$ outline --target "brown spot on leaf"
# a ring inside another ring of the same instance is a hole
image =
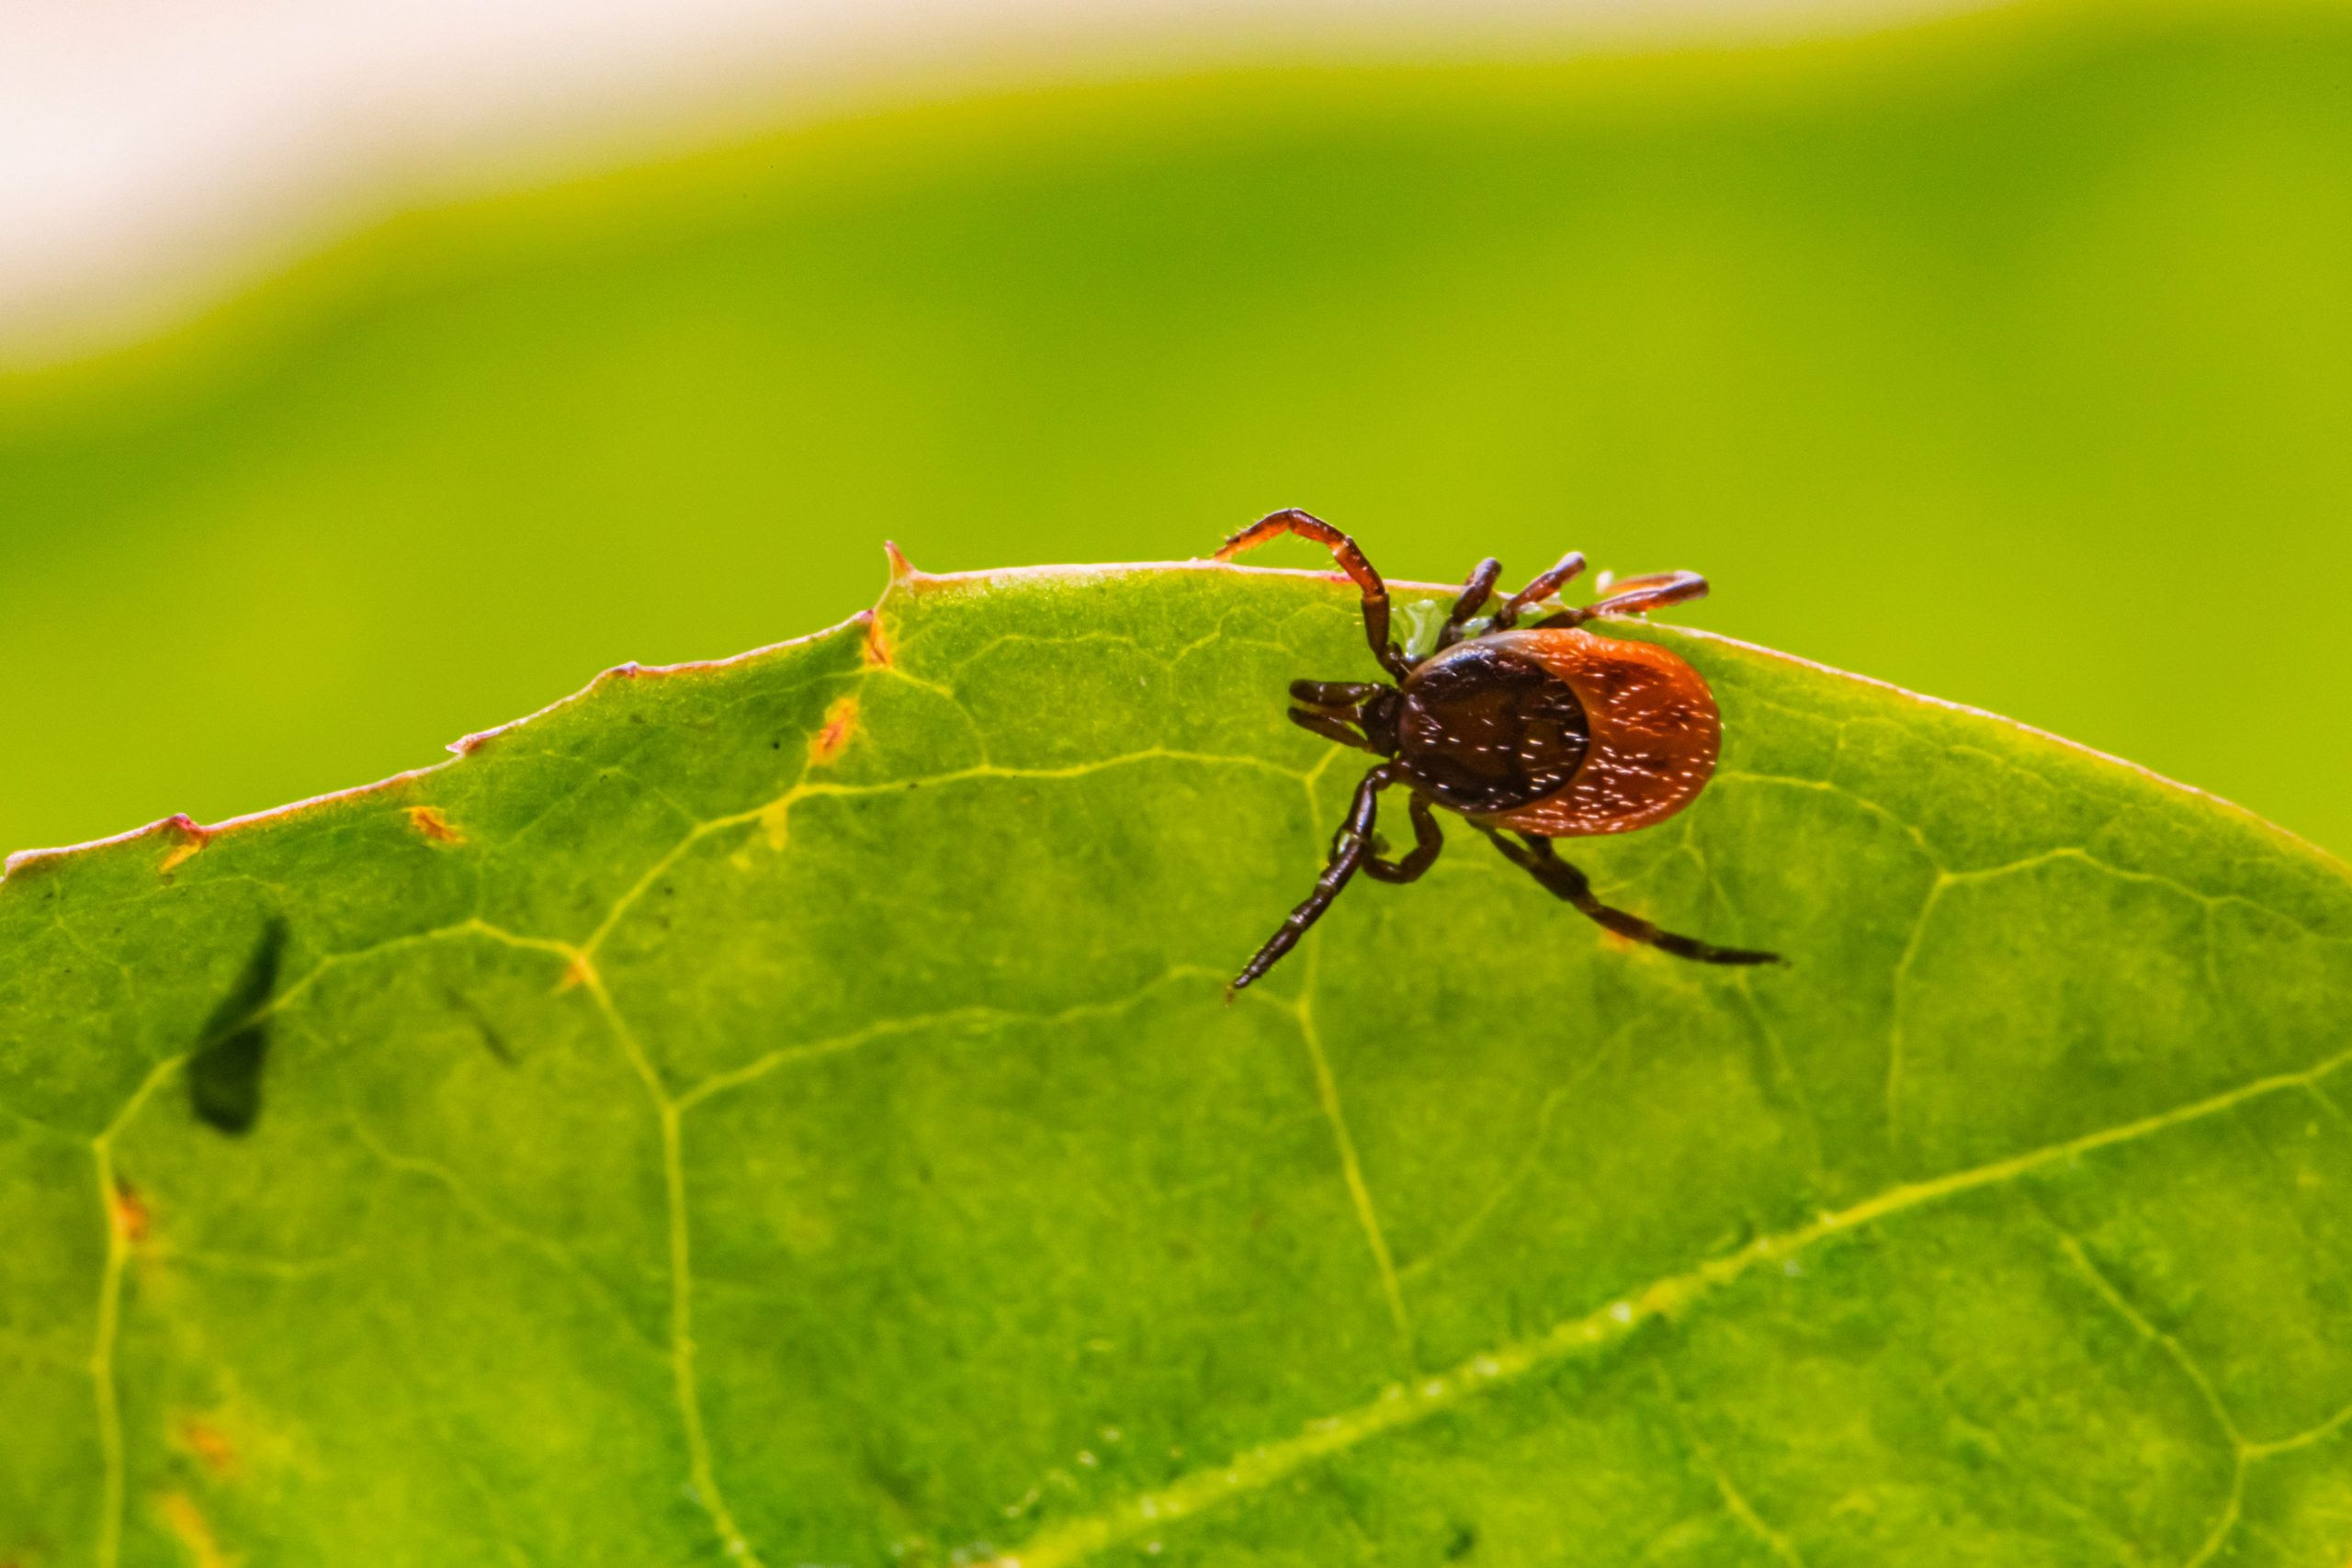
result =
[[[201,1461],[213,1475],[225,1478],[236,1472],[238,1457],[234,1446],[224,1432],[198,1417],[190,1416],[182,1418],[175,1430],[177,1440],[184,1449]]]
[[[854,732],[858,712],[858,699],[853,693],[839,699],[828,709],[823,726],[809,743],[809,761],[812,765],[829,762],[840,754]]]
[[[893,661],[892,651],[879,617],[868,612],[862,652],[865,664],[871,668],[889,668]]]
[[[128,1181],[117,1180],[111,1198],[109,1218],[115,1232],[127,1245],[136,1247],[146,1239],[151,1226],[151,1213],[136,1190]]]
[[[439,808],[427,805],[409,807],[406,814],[412,826],[430,841],[444,844],[460,844],[465,842],[464,834],[450,824]]]
[[[593,970],[585,955],[573,955],[558,985],[559,991],[567,991],[587,983],[593,976]]]
[[[193,1501],[183,1493],[171,1492],[159,1498],[159,1507],[169,1529],[187,1552],[197,1568],[229,1568],[230,1560],[221,1551],[209,1524]]]

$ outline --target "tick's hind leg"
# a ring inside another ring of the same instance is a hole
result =
[[[1298,905],[1227,987],[1227,999],[1258,979],[1295,946],[1307,929],[1325,912],[1370,854],[1372,834],[1376,819],[1379,793],[1399,775],[1397,764],[1386,763],[1370,770],[1357,787],[1348,814],[1334,842],[1329,863],[1307,898]]]
[[[1216,553],[1215,558],[1222,562],[1282,535],[1295,535],[1329,547],[1338,564],[1362,593],[1363,621],[1368,643],[1383,668],[1401,680],[1411,668],[1390,636],[1390,601],[1385,584],[1351,536],[1302,509],[1290,508],[1272,513],[1228,537]]]
[[[1643,918],[1602,903],[1592,894],[1589,880],[1579,870],[1558,857],[1549,839],[1520,833],[1516,842],[1493,829],[1484,829],[1507,859],[1529,872],[1544,886],[1607,930],[1685,959],[1720,964],[1750,965],[1785,962],[1778,954],[1760,951],[1720,948],[1690,937],[1666,931]]]
[[[1606,615],[1635,615],[1704,597],[1710,589],[1702,574],[1684,570],[1635,576],[1615,583],[1611,594],[1594,604],[1565,611],[1538,623],[1539,626],[1578,626],[1596,616]]]

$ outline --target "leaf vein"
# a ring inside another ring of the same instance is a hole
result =
[[[730,1558],[759,1568],[761,1562],[733,1517],[718,1483],[701,1408],[693,1338],[691,1248],[682,1147],[683,1132],[678,1104],[667,1092],[643,1045],[615,1003],[601,974],[583,950],[573,962],[630,1065],[641,1079],[656,1110],[661,1136],[665,1192],[671,1295],[670,1351],[675,1398],[687,1447],[690,1478],[696,1499],[711,1518]]]
[[[803,1043],[777,1048],[741,1066],[712,1074],[675,1098],[681,1114],[716,1096],[756,1081],[782,1068],[856,1050],[878,1040],[966,1023],[1057,1025],[1082,1020],[1117,1016],[1179,981],[1220,979],[1221,973],[1201,965],[1177,964],[1125,995],[1047,1012],[1027,1012],[984,1004],[967,1005],[929,1013],[878,1020],[842,1033]]]
[[[1320,937],[1309,937],[1306,976],[1298,999],[1288,1008],[1295,1021],[1315,1080],[1320,1107],[1332,1136],[1344,1184],[1373,1260],[1408,1370],[1417,1370],[1414,1329],[1404,1300],[1396,1266],[1346,1120],[1336,1081],[1321,1041],[1313,1009],[1314,989],[1319,976]]]
[[[179,1053],[154,1065],[112,1121],[91,1141],[98,1214],[106,1240],[92,1351],[89,1362],[101,1456],[100,1509],[94,1556],[98,1568],[115,1568],[119,1561],[126,1489],[126,1464],[119,1398],[115,1374],[114,1353],[119,1327],[121,1284],[130,1241],[116,1214],[119,1190],[113,1161],[112,1139],[128,1124],[164,1079],[183,1064],[187,1055]]]
[[[850,784],[803,777],[780,795],[762,804],[697,822],[678,842],[654,859],[578,946],[582,954],[594,955],[631,908],[701,840],[718,831],[764,822],[773,835],[779,834],[793,807],[805,799],[897,795],[916,789],[991,779],[1047,781],[1078,778],[1120,767],[1158,761],[1256,769],[1291,781],[1312,777],[1262,758],[1211,753],[1156,746],[1114,756],[1055,767],[1022,767],[987,761],[936,774],[868,784]]]
[[[539,1255],[588,1288],[592,1294],[610,1307],[630,1335],[659,1353],[667,1348],[655,1341],[649,1340],[608,1283],[594,1274],[577,1255],[555,1238],[534,1232],[503,1214],[473,1190],[458,1173],[436,1160],[400,1152],[382,1143],[364,1123],[354,1110],[347,1110],[346,1124],[355,1142],[388,1170],[420,1177],[441,1188],[458,1208],[492,1235]]]
[[[2059,1247],[2075,1269],[2120,1316],[2162,1350],[2194,1387],[2229,1444],[2233,1458],[2233,1475],[2225,1502],[2198,1550],[2188,1559],[2184,1568],[2199,1568],[2215,1558],[2238,1521],[2243,1504],[2248,1445],[2211,1379],[2199,1367],[2176,1337],[2154,1324],[2092,1259],[2076,1236],[2043,1210],[2043,1216],[2056,1235]]]
[[[1790,1568],[1806,1568],[1791,1538],[1766,1521],[1734,1481],[1713,1448],[1702,1437],[1663,1362],[1653,1356],[1650,1363],[1662,1394],[1686,1442],[1708,1475],[1726,1511],[1745,1529],[1760,1540],[1774,1556]]]
[[[1579,1355],[1594,1354],[1624,1341],[1641,1325],[1681,1312],[1738,1280],[1761,1264],[1781,1262],[1836,1236],[1944,1200],[2022,1179],[2044,1168],[2219,1115],[2262,1096],[2302,1088],[2352,1061],[2350,1049],[2305,1069],[2253,1079],[2220,1094],[1982,1166],[1896,1186],[1791,1231],[1760,1237],[1739,1249],[1666,1277],[1587,1314],[1562,1320],[1534,1337],[1492,1349],[1408,1387],[1391,1385],[1371,1403],[1307,1423],[1300,1432],[1238,1455],[1223,1467],[1196,1472],[1156,1491],[1136,1495],[1102,1512],[1052,1527],[1023,1547],[993,1560],[992,1568],[1064,1568],[1135,1538],[1261,1491],[1317,1462],[1458,1407],[1476,1397]],[[2218,1531],[2185,1568],[2202,1568],[2224,1536]]]

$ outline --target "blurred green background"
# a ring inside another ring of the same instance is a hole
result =
[[[184,809],[209,820],[436,760],[443,742],[541,705],[609,663],[719,655],[831,624],[876,596],[887,536],[926,569],[1191,556],[1274,505],[1306,504],[1354,531],[1392,575],[1455,578],[1489,551],[1521,577],[1574,546],[1619,571],[1700,568],[1717,593],[1679,618],[2019,717],[2226,795],[2337,851],[2352,848],[2352,666],[2338,644],[2352,515],[2352,14],[2338,10],[2040,6],[1841,41],[1510,66],[1256,72],[1009,96],[881,115],[382,226],[163,341],[90,363],[0,378],[1,848],[70,841]]]

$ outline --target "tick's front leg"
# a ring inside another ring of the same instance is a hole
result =
[[[1368,644],[1384,669],[1400,680],[1409,672],[1411,667],[1390,636],[1391,604],[1385,582],[1351,536],[1314,515],[1294,507],[1267,515],[1227,538],[1216,553],[1216,560],[1226,561],[1272,538],[1287,534],[1304,537],[1329,548],[1337,564],[1357,586],[1361,593],[1363,619]]]
[[[1374,854],[1365,857],[1361,868],[1365,874],[1384,883],[1407,884],[1419,880],[1434,863],[1443,847],[1443,836],[1427,798],[1418,794],[1411,796],[1408,811],[1416,833],[1416,846],[1400,860],[1392,862]]]
[[[1370,840],[1376,819],[1379,795],[1402,771],[1396,763],[1386,763],[1369,771],[1358,786],[1326,869],[1306,899],[1298,905],[1227,987],[1227,1000],[1255,981],[1295,947],[1305,932],[1322,916],[1370,853]]]

